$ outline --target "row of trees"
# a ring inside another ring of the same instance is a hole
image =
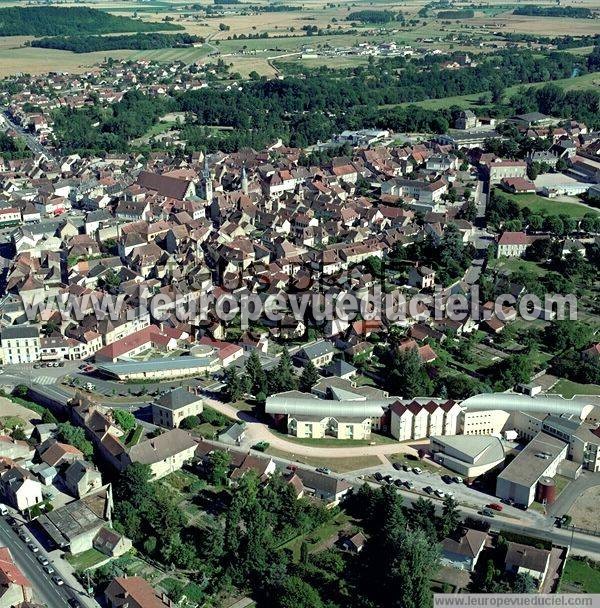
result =
[[[532,212],[527,206],[522,206],[512,197],[505,194],[497,189],[492,189],[489,202],[486,208],[486,223],[498,229],[503,229],[511,231],[518,231],[527,228],[534,232],[546,232],[556,236],[564,236],[576,233],[597,234],[600,230],[600,216],[592,212],[586,213],[584,217],[580,219],[572,217],[566,214],[552,215],[546,215]]]
[[[211,88],[175,93],[167,100],[152,100],[170,107],[165,111],[178,110],[192,113],[196,118],[195,124],[186,125],[181,133],[192,149],[233,151],[247,146],[259,149],[269,142],[279,137],[292,145],[302,147],[326,138],[343,128],[354,129],[369,125],[403,131],[443,132],[447,130],[458,108],[437,111],[396,105],[407,102],[487,91],[502,91],[506,86],[569,77],[575,70],[586,71],[585,58],[567,53],[554,53],[541,57],[510,49],[483,60],[476,67],[455,71],[443,70],[439,57],[410,62],[402,58],[388,58],[369,65],[347,70],[313,70],[301,77],[291,76],[283,80],[251,80],[240,91]],[[78,110],[61,109],[57,113],[57,139],[67,151],[99,150],[122,151],[130,139],[144,134],[138,127],[138,116],[149,116],[151,125],[155,115],[144,100],[137,98],[133,113],[130,99],[111,106],[111,112],[126,116],[124,136],[110,127],[113,117],[106,118],[88,107]],[[558,95],[544,87],[531,94],[515,95],[516,102],[541,111],[552,100],[552,114],[584,120],[592,127],[598,124],[599,93],[595,91],[572,91]],[[234,127],[227,131],[206,130],[202,125]],[[99,129],[90,129],[90,120],[101,123]]]
[[[204,514],[189,525],[168,487],[160,482],[150,482],[150,467],[136,463],[121,474],[115,485],[115,501],[114,518],[115,528],[129,536],[141,552],[167,566],[173,565],[188,572],[188,577],[206,591],[202,601],[234,587],[252,593],[272,606],[291,606],[290,599],[306,588],[296,579],[290,555],[279,547],[299,533],[307,532],[325,523],[338,513],[305,499],[298,500],[294,492],[281,475],[274,474],[267,485],[261,484],[255,474],[247,473],[234,489],[219,495],[218,502],[225,501],[225,507],[218,510],[215,516]],[[227,452],[215,451],[207,467],[208,482],[221,484],[229,465]],[[197,494],[198,500],[217,501],[217,495],[211,492]],[[105,572],[101,569],[94,573],[97,585],[105,582]],[[296,606],[320,606],[306,601]],[[309,597],[319,597],[314,591]]]
[[[0,9],[0,36],[64,36],[78,35],[152,31],[183,30],[182,26],[169,23],[153,23],[116,15],[95,9],[83,7],[31,6],[27,7],[9,7]]]
[[[98,36],[64,36],[35,39],[31,41],[30,46],[37,47],[71,51],[75,53],[84,53],[122,49],[144,50],[188,46],[203,40],[199,37],[184,33],[180,34],[171,34],[153,33],[145,34],[140,33],[132,35]]]
[[[278,365],[267,373],[263,368],[256,350],[252,352],[246,363],[243,371],[231,365],[225,372],[224,389],[225,397],[230,401],[236,401],[242,398],[247,394],[253,395],[258,402],[263,402],[271,394],[298,389],[303,392],[309,392],[319,379],[318,371],[312,362],[306,363],[299,378],[295,373],[288,350],[284,349],[279,359]]]

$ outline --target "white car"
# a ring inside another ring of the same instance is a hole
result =
[[[38,553],[39,550],[37,546],[32,543],[30,543],[29,542],[28,547],[33,553]]]
[[[52,577],[53,582],[58,586],[60,586],[64,585],[64,583],[63,579],[56,575]]]
[[[414,473],[418,475],[422,474],[422,469],[418,467],[415,467],[412,469],[413,473]]]
[[[36,558],[41,565],[46,566],[50,563],[49,562],[48,560],[44,555],[40,554],[36,556]]]
[[[48,574],[52,574],[54,573],[54,569],[49,565],[45,565],[43,569]]]

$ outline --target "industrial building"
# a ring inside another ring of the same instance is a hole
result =
[[[452,436],[431,436],[430,441],[430,449],[436,462],[468,479],[473,479],[501,465],[505,458],[505,451],[502,441],[497,437],[489,435],[468,436],[460,435]]]
[[[568,451],[569,444],[551,435],[541,432],[524,447],[515,458],[498,476],[496,486],[496,495],[502,499],[511,500],[516,503],[528,506],[534,501],[538,484],[541,478],[552,478],[557,474],[560,463],[566,459]]]

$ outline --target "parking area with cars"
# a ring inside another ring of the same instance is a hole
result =
[[[459,505],[473,509],[482,517],[492,519],[499,515],[515,518],[519,517],[519,512],[516,505],[503,505],[495,501],[494,497],[466,484],[461,476],[448,474],[444,469],[438,473],[427,467],[413,466],[409,463],[395,462],[387,467],[383,466],[377,469],[372,468],[355,477],[356,482],[367,481],[382,484],[393,484],[401,492],[409,492],[417,499],[419,496],[441,501],[450,495]]]
[[[37,539],[29,523],[23,520],[21,516],[12,510],[4,509],[0,520],[0,546],[7,546],[16,564],[33,586],[34,598],[49,608],[89,608],[98,606],[93,598],[83,598],[81,586],[73,579],[69,565],[58,556],[49,554],[43,545]],[[67,571],[67,579],[63,573]],[[68,578],[72,583],[66,582]]]

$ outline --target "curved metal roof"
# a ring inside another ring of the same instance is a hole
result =
[[[361,401],[355,400],[324,400],[308,396],[302,397],[295,395],[276,395],[266,398],[265,411],[271,414],[283,414],[307,416],[358,417],[379,417],[383,415],[384,411],[395,399],[370,399]]]
[[[539,412],[559,415],[564,414],[574,414],[584,419],[594,406],[580,400],[569,400],[556,396],[539,396],[532,397],[523,394],[509,393],[483,393],[467,398],[459,404],[462,408],[468,410],[499,410],[510,411]]]

